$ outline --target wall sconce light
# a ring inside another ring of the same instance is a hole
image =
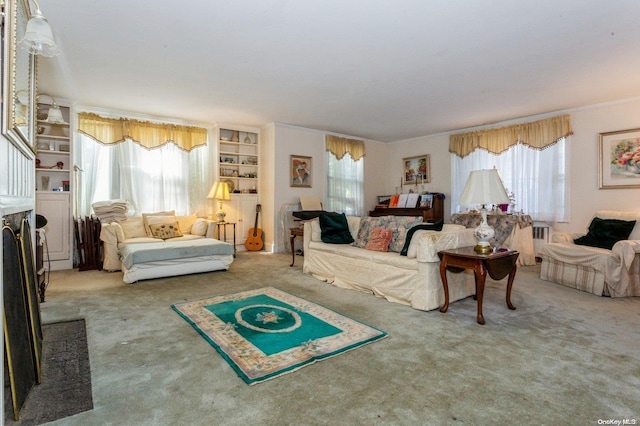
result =
[[[46,18],[44,17],[36,0],[32,0],[36,6],[36,10],[32,15],[27,24],[25,34],[18,44],[31,54],[48,57],[52,57],[61,53],[53,37],[52,30]]]

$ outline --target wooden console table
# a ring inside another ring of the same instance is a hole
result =
[[[449,295],[447,278],[446,274],[447,268],[451,268],[456,272],[461,272],[460,268],[465,269],[473,269],[474,273],[476,286],[477,312],[477,322],[482,325],[486,324],[483,316],[482,309],[483,295],[487,272],[495,280],[500,280],[508,275],[506,294],[506,302],[509,309],[516,310],[515,306],[511,302],[510,298],[513,283],[517,269],[516,262],[520,252],[514,250],[502,249],[498,251],[487,254],[479,254],[474,251],[474,246],[453,249],[440,251],[438,254],[441,259],[440,269],[440,273],[444,291],[445,301],[444,305],[440,308],[440,312],[445,313],[449,305]]]
[[[390,215],[399,216],[423,216],[423,222],[436,222],[444,219],[444,195],[439,193],[432,193],[434,195],[431,208],[418,207],[414,208],[383,207],[377,207],[373,210],[369,211],[369,215],[374,217]]]

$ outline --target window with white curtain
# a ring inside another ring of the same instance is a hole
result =
[[[513,145],[500,154],[494,154],[482,149],[476,149],[463,158],[455,154],[451,155],[452,167],[452,213],[463,211],[469,206],[459,206],[458,202],[471,170],[487,169],[495,167],[499,170],[506,189],[514,194],[516,211],[521,211],[532,216],[534,220],[560,222],[568,220],[567,199],[568,198],[566,148],[568,137],[564,137],[543,149],[534,149],[520,143]]]
[[[209,149],[207,144],[198,146],[188,151],[179,148],[173,142],[151,149],[146,148],[128,138],[123,142],[111,144],[102,144],[81,133],[77,133],[75,141],[75,162],[82,171],[77,172],[77,211],[80,217],[92,215],[91,204],[95,202],[113,199],[123,199],[129,201],[135,214],[158,211],[175,210],[177,214],[190,214],[197,213],[203,217],[206,213],[209,172]]]
[[[340,161],[332,152],[326,151],[326,162],[327,166],[326,197],[323,208],[328,211],[343,212],[347,215],[360,216],[364,214],[364,156],[355,162],[349,153],[345,154]]]

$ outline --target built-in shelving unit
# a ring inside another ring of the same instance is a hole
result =
[[[56,192],[70,191],[71,163],[71,144],[69,118],[69,107],[59,107],[66,123],[51,123],[47,121],[48,112],[52,104],[38,103],[36,128],[37,132],[36,147],[36,190]]]
[[[259,134],[257,129],[222,127],[218,129],[219,153],[219,179],[228,183],[231,192],[244,194],[249,193],[257,193],[259,174]]]
[[[73,248],[71,210],[72,200],[70,196],[73,184],[72,141],[70,133],[70,107],[58,105],[64,122],[52,122],[48,120],[49,110],[53,107],[53,103],[40,101],[37,106],[36,135],[36,213],[46,217],[48,222],[44,229],[45,233],[47,253],[44,257],[50,261],[51,270],[68,269],[73,268],[72,246]],[[45,267],[49,268],[49,262],[45,262]]]
[[[228,183],[231,193],[231,200],[224,203],[224,209],[227,213],[226,221],[236,223],[236,242],[238,250],[244,250],[244,242],[247,237],[249,229],[254,226],[256,219],[256,207],[259,202],[259,196],[258,192],[260,175],[260,136],[259,129],[249,127],[232,125],[232,126],[222,125],[216,128],[216,136],[218,143],[218,180]],[[229,236],[227,241],[231,242],[233,237]]]

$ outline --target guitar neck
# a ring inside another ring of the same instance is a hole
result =
[[[258,217],[261,210],[261,206],[259,203],[256,207],[256,212],[255,221],[253,229],[253,237],[256,237],[258,233]]]

